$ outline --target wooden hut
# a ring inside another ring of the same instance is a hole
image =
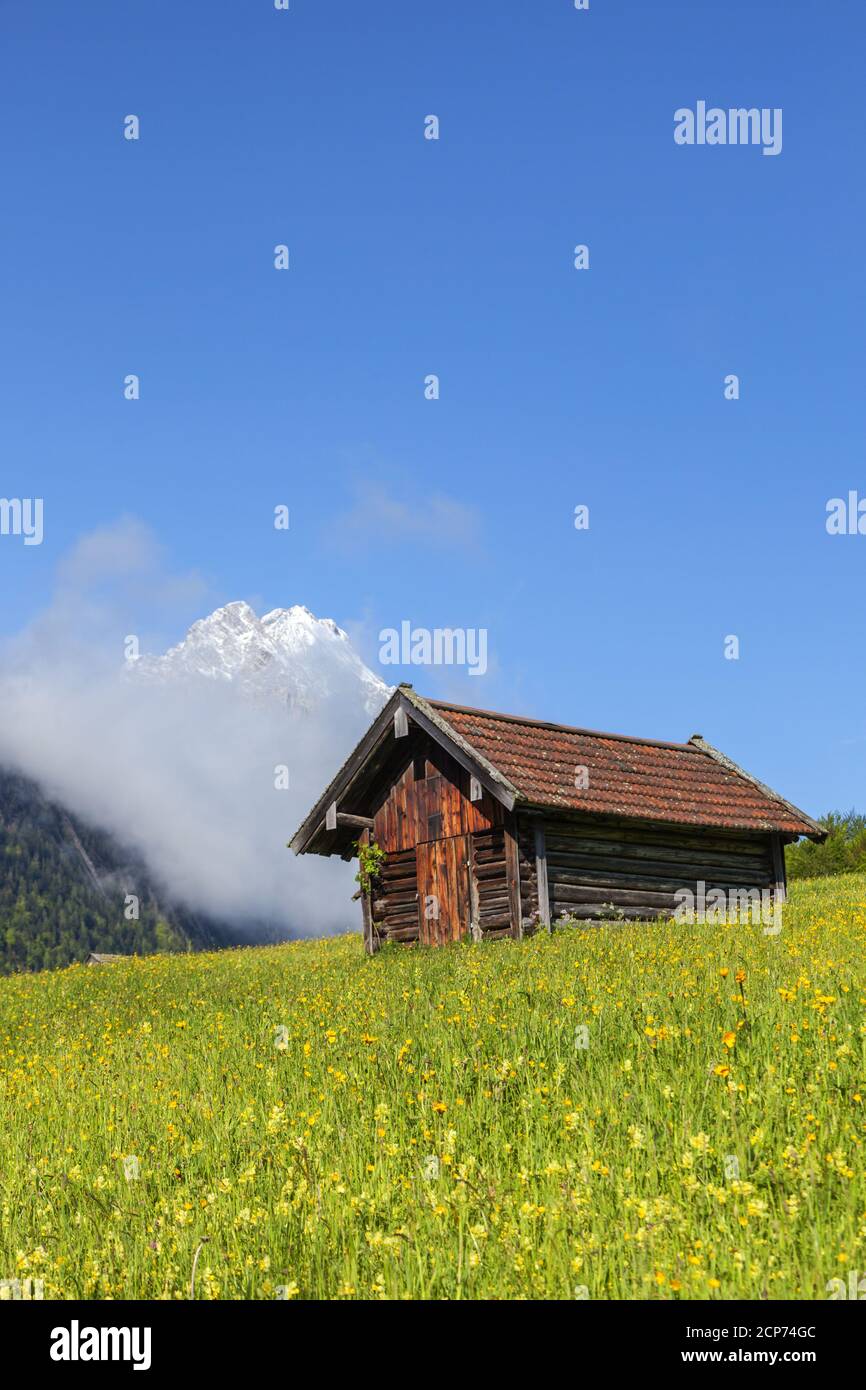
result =
[[[441,944],[470,935],[476,940],[523,933],[563,915],[582,919],[655,918],[675,911],[678,890],[758,890],[780,902],[785,894],[784,844],[805,836],[820,841],[826,832],[814,821],[696,735],[680,744],[600,733],[423,699],[408,685],[400,685],[291,840],[293,852],[354,857],[359,846],[378,845],[386,857],[368,892],[361,893],[366,949],[372,953],[383,941]]]

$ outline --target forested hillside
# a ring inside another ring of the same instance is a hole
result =
[[[122,849],[111,836],[88,826],[45,798],[35,785],[21,777],[0,770],[0,973],[56,967],[87,958],[90,951],[143,955],[162,950],[186,950],[229,943],[233,933],[184,909],[170,908],[160,900],[144,866],[135,854]],[[127,901],[127,894],[136,896],[139,905]]]
[[[866,871],[866,816],[852,809],[845,813],[831,812],[819,818],[819,823],[828,832],[827,839],[820,845],[806,839],[786,848],[787,871],[789,879],[822,877],[846,873]]]

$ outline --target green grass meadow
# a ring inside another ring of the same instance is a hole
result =
[[[529,939],[429,950],[390,947],[368,960],[357,936],[200,955],[166,955],[0,980],[0,1280],[40,1280],[45,1299],[304,1299],[825,1299],[829,1280],[866,1270],[866,1114],[866,875],[795,882],[778,937],[756,926],[655,924],[565,928]]]

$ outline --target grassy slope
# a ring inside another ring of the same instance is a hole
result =
[[[303,1297],[581,1297],[671,1297],[824,1298],[828,1279],[866,1267],[866,1181],[863,1162],[866,1030],[866,877],[798,883],[778,940],[751,928],[653,926],[568,930],[530,940],[426,952],[392,949],[367,962],[356,937],[199,956],[160,957],[0,981],[0,1125],[0,1278],[41,1276],[47,1297],[186,1297],[198,1245],[197,1297],[274,1297],[277,1285]],[[138,1157],[139,1179],[125,1180],[122,1158]],[[578,1026],[589,1025],[588,1049],[574,1045]],[[740,1181],[725,1175],[729,1155],[739,1161]]]

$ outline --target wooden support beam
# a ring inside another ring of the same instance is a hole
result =
[[[372,912],[370,896],[369,892],[362,892],[361,896],[364,946],[366,954],[373,956],[377,948],[372,920]]]
[[[339,826],[356,828],[360,830],[372,830],[374,826],[374,820],[369,817],[355,815],[337,811],[335,801],[327,809],[325,821],[325,831],[335,831]]]
[[[470,911],[469,934],[473,941],[481,940],[482,934],[480,923],[480,903],[477,877],[476,873],[475,836],[470,834],[468,838],[468,859],[467,866],[469,877],[469,893]]]
[[[365,889],[362,884],[360,891],[362,909],[363,937],[364,949],[367,954],[372,956],[378,948],[373,922],[371,892],[369,888]],[[359,837],[359,847],[363,848],[370,843],[370,831],[365,829]]]
[[[408,724],[408,718],[406,708],[402,705],[398,705],[394,712],[394,734],[395,738],[407,737],[409,731]]]
[[[780,834],[772,834],[771,839],[771,848],[773,868],[773,875],[775,882],[775,900],[779,903],[784,903],[787,897],[786,888],[786,869],[783,843]]]
[[[513,812],[507,812],[504,819],[505,861],[507,893],[511,926],[511,935],[516,939],[522,939],[523,933],[519,870],[519,850],[518,846],[516,818]]]
[[[534,817],[534,831],[536,862],[537,888],[540,920],[549,933],[551,929],[550,907],[546,845],[544,823],[541,817]]]

